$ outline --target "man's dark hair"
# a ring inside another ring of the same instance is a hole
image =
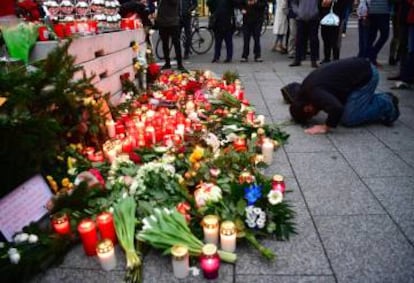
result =
[[[289,108],[290,113],[293,120],[297,123],[302,124],[306,124],[306,122],[313,116],[309,113],[305,112],[304,108],[305,108],[306,103],[305,101],[296,99],[297,100],[292,101],[292,102]]]

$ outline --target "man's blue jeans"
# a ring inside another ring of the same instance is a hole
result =
[[[379,76],[377,69],[371,64],[372,73],[372,77],[368,83],[359,89],[352,92],[348,98],[345,107],[341,120],[341,123],[345,126],[357,126],[363,124],[376,122],[391,123],[397,119],[399,115],[393,104],[391,96],[384,93],[375,93],[375,90],[378,84]]]

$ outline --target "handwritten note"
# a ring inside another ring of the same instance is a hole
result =
[[[14,234],[21,231],[23,227],[42,218],[48,211],[46,208],[46,203],[51,199],[52,195],[51,191],[46,182],[41,175],[37,175],[22,184],[0,200],[0,230],[4,236],[9,241],[11,241]]]

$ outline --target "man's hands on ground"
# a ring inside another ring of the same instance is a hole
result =
[[[305,133],[312,135],[319,134],[324,134],[328,132],[329,131],[329,127],[326,125],[315,125],[305,130]]]

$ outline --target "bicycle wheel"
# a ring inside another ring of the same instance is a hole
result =
[[[210,30],[206,27],[201,27],[193,31],[191,38],[191,49],[197,54],[204,54],[208,52],[211,48],[213,44],[214,38],[212,31]]]

